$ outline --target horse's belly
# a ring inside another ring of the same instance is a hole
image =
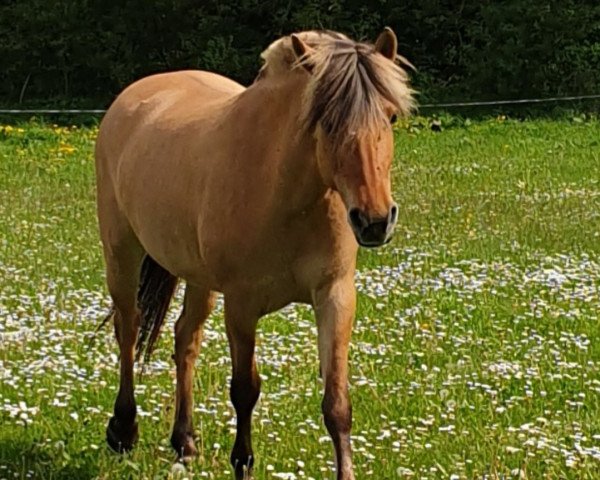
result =
[[[157,214],[145,217],[143,221],[138,224],[134,221],[132,226],[145,251],[156,261],[175,276],[199,283],[206,269],[197,247],[198,243],[194,228],[178,216],[175,212],[168,216]]]

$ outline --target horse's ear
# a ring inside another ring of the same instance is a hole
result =
[[[308,61],[308,57],[312,52],[312,48],[310,47],[296,35],[292,34],[291,36],[292,46],[296,59],[297,63],[310,73],[312,73],[313,68],[312,64]]]
[[[376,41],[375,46],[375,50],[382,55],[390,60],[395,61],[397,55],[397,51],[398,43],[396,35],[390,27],[385,27],[384,31],[380,34]]]

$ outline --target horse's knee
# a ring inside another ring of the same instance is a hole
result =
[[[324,397],[322,403],[322,411],[325,425],[331,436],[349,434],[352,426],[352,406],[349,396],[346,392],[335,394],[332,392],[327,392]]]

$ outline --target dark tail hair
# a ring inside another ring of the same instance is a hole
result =
[[[136,346],[136,360],[140,359],[143,353],[145,362],[149,359],[159,335],[172,297],[176,288],[178,279],[162,267],[150,256],[146,255],[143,261],[140,276],[140,283],[138,293],[138,306],[141,312],[141,324]]]

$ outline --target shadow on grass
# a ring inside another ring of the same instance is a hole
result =
[[[83,480],[97,478],[99,473],[98,468],[88,450],[74,457],[74,452],[68,452],[62,443],[55,442],[51,445],[42,445],[42,439],[34,439],[27,441],[23,439],[13,439],[3,436],[0,440],[0,478],[11,478],[56,479]]]

